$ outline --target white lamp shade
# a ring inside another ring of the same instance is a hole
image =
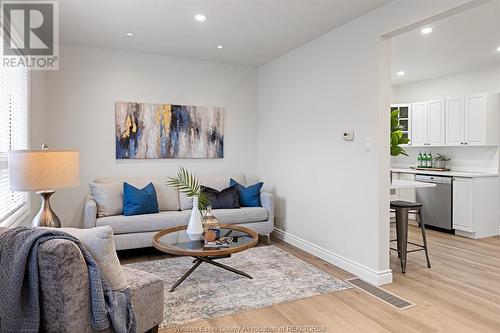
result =
[[[11,191],[46,191],[78,186],[80,184],[79,169],[79,152],[75,150],[18,150],[9,152],[9,175]]]

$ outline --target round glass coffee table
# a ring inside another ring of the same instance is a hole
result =
[[[180,226],[164,229],[153,236],[153,246],[163,252],[180,256],[189,256],[194,258],[193,265],[171,288],[169,292],[172,292],[199,266],[203,263],[207,263],[232,272],[246,277],[252,279],[251,275],[216,261],[217,259],[228,258],[235,253],[243,251],[254,246],[258,243],[258,234],[252,230],[244,227],[222,224],[220,230],[220,237],[232,237],[233,239],[229,247],[219,248],[205,248],[203,240],[191,241],[186,232],[187,226]]]

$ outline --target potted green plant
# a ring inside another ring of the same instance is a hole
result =
[[[407,152],[399,145],[408,144],[410,140],[403,136],[403,128],[399,122],[399,110],[391,111],[391,122],[390,145],[390,150],[391,156],[397,156],[401,155],[408,156]],[[392,170],[389,176],[392,184]]]
[[[391,131],[390,136],[391,148],[390,146],[391,152],[391,156],[396,156],[403,155],[408,156],[407,152],[399,145],[408,144],[410,140],[403,136],[403,128],[399,122],[399,110],[395,110],[391,112]]]
[[[434,158],[435,162],[435,167],[441,169],[446,169],[447,162],[451,160],[452,159],[448,157],[444,154],[442,154],[438,153],[436,157]]]
[[[167,184],[178,190],[193,200],[193,206],[186,232],[191,240],[199,240],[203,233],[202,219],[200,211],[205,211],[210,204],[207,195],[201,191],[201,185],[196,175],[189,172],[184,168],[180,166],[176,177],[169,177]]]

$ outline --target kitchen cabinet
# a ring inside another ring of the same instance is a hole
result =
[[[467,232],[472,232],[472,218],[471,214],[472,210],[472,202],[471,198],[472,192],[472,178],[455,178],[453,184],[453,205],[452,203],[453,211],[453,227],[455,230],[459,230]]]
[[[411,107],[412,108],[411,117],[411,125],[412,123],[411,132],[411,140],[410,142],[411,146],[425,146],[427,143],[427,102],[422,102],[418,103],[413,103]]]
[[[391,112],[396,110],[399,111],[399,124],[402,128],[403,137],[408,139],[410,138],[409,133],[409,129],[411,126],[410,120],[411,110],[411,104],[392,104],[391,107]],[[400,146],[404,147],[411,146],[408,144],[403,144]]]
[[[456,98],[447,98],[446,101],[446,127],[445,125],[446,138],[445,140],[447,145],[456,146],[463,145],[464,141],[464,132],[465,134],[464,125],[465,118],[464,107],[464,97],[458,97]]]
[[[405,132],[411,140],[408,146],[419,147],[442,146],[497,146],[499,142],[499,127],[500,93],[482,93],[443,99],[440,99],[410,104],[409,115],[405,122],[408,127]],[[409,104],[394,104],[395,107]]]
[[[411,118],[411,146],[421,147],[430,146],[443,146],[445,143],[445,104],[444,100],[434,100],[426,102],[413,103],[411,109],[412,109]]]
[[[434,146],[441,146],[445,144],[445,104],[444,100],[435,100],[428,102],[428,117],[427,126],[428,130],[427,141],[427,145]]]
[[[499,225],[498,221],[499,211],[498,203],[499,199],[498,188],[498,177],[480,178],[470,178],[454,177],[453,184],[453,227],[457,235],[473,238],[480,238],[498,235],[499,231]]]
[[[499,94],[475,94],[463,97],[451,98],[446,99],[446,145],[453,146],[494,146],[498,144],[498,120]]]

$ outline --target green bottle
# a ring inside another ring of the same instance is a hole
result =
[[[418,167],[421,168],[423,163],[422,162],[423,157],[421,151],[420,151],[418,156],[417,159],[418,163]]]
[[[428,161],[427,166],[428,168],[432,168],[433,166],[433,158],[431,152],[429,152],[428,157]]]
[[[427,155],[425,151],[422,158],[422,167],[425,168],[427,167]]]

